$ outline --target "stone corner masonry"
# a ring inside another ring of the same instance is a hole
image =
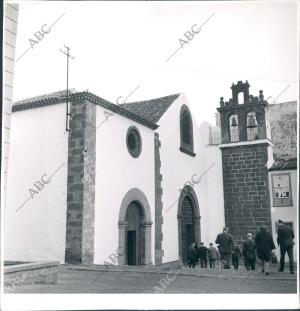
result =
[[[92,264],[94,259],[94,237],[95,177],[96,129],[96,106],[87,100],[83,99],[70,102],[70,112],[72,116],[69,127],[70,127],[68,142],[68,168],[67,191],[67,209],[66,232],[66,240],[65,263]]]
[[[155,264],[158,265],[162,264],[162,260],[164,253],[163,248],[162,250],[163,234],[162,229],[163,221],[162,208],[163,210],[162,195],[163,191],[162,186],[162,178],[161,169],[160,150],[161,144],[158,133],[154,133],[154,148],[155,170]]]

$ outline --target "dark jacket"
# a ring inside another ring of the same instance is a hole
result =
[[[286,247],[293,246],[294,233],[292,229],[288,226],[283,224],[279,224],[278,227],[278,232],[277,243],[282,247]]]
[[[189,246],[188,249],[188,259],[191,260],[195,260],[197,257],[197,252],[195,247],[191,246]]]
[[[235,257],[242,257],[242,254],[240,250],[239,246],[234,246],[233,249],[232,256]]]
[[[247,239],[243,244],[243,248],[242,253],[245,259],[246,258],[251,259],[255,259],[256,257],[256,245],[254,240],[252,239]]]
[[[264,229],[260,229],[260,231],[256,234],[255,241],[256,245],[257,255],[260,260],[263,260],[270,261],[272,252],[272,250],[276,248],[272,237],[271,234]]]
[[[203,246],[198,247],[197,252],[197,254],[198,258],[202,259],[206,259],[207,257],[208,251],[207,247],[206,247],[202,245]]]
[[[230,253],[232,252],[233,244],[233,239],[231,234],[224,232],[219,234],[218,235],[215,242],[216,244],[220,244],[218,246],[220,254],[221,253]]]

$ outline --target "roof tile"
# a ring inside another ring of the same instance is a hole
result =
[[[121,104],[120,106],[127,110],[132,112],[152,122],[157,123],[162,116],[168,109],[174,101],[178,98],[180,94],[173,94],[175,95],[171,95],[154,99],[143,101],[129,103]]]
[[[282,159],[274,161],[274,162],[269,170],[269,171],[273,171],[286,170],[297,169],[297,158],[291,158],[284,160]]]
[[[84,98],[89,100],[94,103],[121,115],[144,125],[153,129],[158,127],[157,123],[158,121],[171,105],[179,96],[181,94],[177,94],[149,100],[129,103],[118,105],[111,103],[89,92],[79,92],[74,89],[69,89],[69,97],[70,101]],[[14,103],[12,111],[14,112],[24,110],[36,108],[45,106],[58,104],[66,100],[66,90],[61,91],[25,99]]]

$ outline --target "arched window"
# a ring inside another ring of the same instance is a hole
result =
[[[195,156],[194,152],[193,143],[193,125],[191,115],[189,110],[187,106],[185,105],[181,107],[180,116],[180,150],[190,155]]]
[[[247,140],[254,140],[258,139],[258,127],[257,123],[256,114],[255,112],[249,112],[247,115]]]
[[[238,115],[236,114],[234,114],[229,117],[229,122],[230,136],[230,140],[231,142],[235,142],[239,141],[239,132],[238,119]]]

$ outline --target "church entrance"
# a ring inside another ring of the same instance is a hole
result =
[[[200,219],[198,201],[196,195],[194,191],[190,186],[186,186],[182,191],[179,201],[177,219],[178,217],[178,228],[179,250],[179,260],[181,260],[185,265],[187,262],[188,247],[194,242],[200,242]]]
[[[128,206],[125,219],[127,223],[126,250],[126,257],[128,265],[141,265],[141,257],[142,239],[141,234],[142,230],[141,225],[141,214],[139,206],[136,202],[133,202]]]
[[[187,263],[187,256],[188,248],[191,244],[192,242],[196,242],[194,227],[194,217],[193,204],[191,200],[188,196],[186,196],[183,201],[182,206],[182,259],[183,263]]]
[[[122,201],[119,214],[118,226],[119,230],[119,239],[118,248],[119,252],[118,261],[119,265],[145,265],[152,264],[151,251],[151,229],[152,225],[150,207],[147,199],[144,193],[137,188],[133,188],[127,192]]]

